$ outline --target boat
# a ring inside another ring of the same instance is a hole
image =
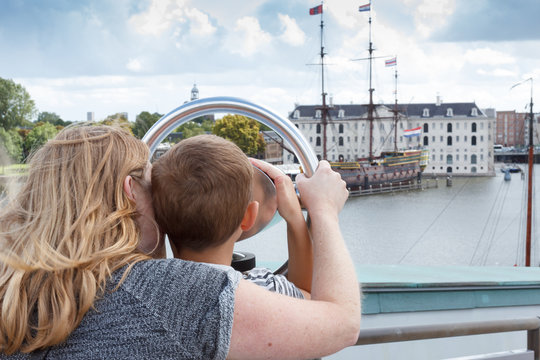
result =
[[[422,173],[428,162],[428,150],[423,148],[417,149],[397,150],[397,128],[401,115],[397,105],[397,69],[395,73],[396,84],[395,101],[393,107],[394,151],[385,151],[375,156],[373,149],[373,126],[374,120],[379,119],[373,100],[372,76],[373,46],[371,39],[371,11],[369,21],[369,58],[359,60],[369,60],[369,104],[366,105],[367,115],[358,119],[360,121],[367,121],[369,125],[369,156],[365,158],[358,158],[353,161],[345,161],[341,155],[338,161],[330,161],[332,168],[340,174],[350,190],[355,191],[371,190],[375,188],[381,189],[397,185],[421,184]],[[332,106],[327,103],[324,85],[324,59],[323,32],[324,26],[322,4],[316,13],[321,15],[321,47],[320,54],[322,106],[317,108],[320,112],[323,138],[322,143],[323,150],[322,159],[327,160],[327,126],[332,123],[331,113],[335,112]],[[394,67],[397,61],[393,58],[391,63]]]
[[[515,165],[507,165],[503,167],[501,167],[501,172],[506,173],[506,172],[513,173],[519,173],[523,170],[519,166],[514,164]]]

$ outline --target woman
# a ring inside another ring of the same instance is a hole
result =
[[[337,215],[348,195],[343,183],[324,161],[311,179],[300,177],[298,185],[304,203],[312,216],[315,266],[312,291],[314,301],[299,300],[273,294],[242,280],[229,268],[222,269],[175,259],[154,260],[147,253],[162,254],[162,243],[157,235],[150,204],[148,150],[145,145],[120,129],[102,126],[76,126],[65,129],[38,151],[32,158],[27,181],[20,192],[0,214],[0,358],[88,359],[93,358],[178,358],[182,359],[267,358],[306,358],[329,354],[355,342],[360,320],[359,294],[353,268],[339,231]]]

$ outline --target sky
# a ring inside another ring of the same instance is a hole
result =
[[[321,15],[309,16],[309,9],[322,3],[318,0],[0,0],[0,77],[13,80],[26,88],[40,112],[54,112],[64,120],[86,120],[86,112],[94,112],[97,121],[119,112],[127,112],[130,122],[143,110],[165,114],[189,100],[191,88],[196,83],[201,97],[232,96],[245,98],[286,117],[296,104],[307,105],[321,103],[321,78],[319,62]],[[435,102],[438,95],[444,102],[475,102],[481,108],[527,112],[532,90],[534,103],[538,102],[540,90],[540,0],[371,0],[371,12],[359,12],[357,8],[370,0],[325,0],[323,6],[325,64],[325,90],[336,104],[364,104],[369,101],[368,62],[362,59],[368,57],[369,28],[367,19],[372,18],[372,40],[374,49],[373,74],[374,102],[379,103],[394,103],[394,71],[398,72],[397,99],[401,104]],[[397,67],[385,67],[385,61],[397,56]],[[530,78],[534,79],[511,89],[512,85]]]

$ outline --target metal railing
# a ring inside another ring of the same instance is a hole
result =
[[[380,344],[382,343],[432,339],[440,338],[487,334],[521,331],[527,331],[527,350],[534,352],[534,360],[540,360],[540,317],[528,318],[500,320],[453,323],[448,323],[429,325],[405,326],[400,326],[366,329],[361,330],[356,345]]]

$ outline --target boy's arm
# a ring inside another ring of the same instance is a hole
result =
[[[304,296],[308,298],[311,290],[313,267],[313,256],[312,243],[304,217],[291,179],[277,168],[265,162],[255,159],[250,159],[254,165],[267,174],[274,182],[276,188],[279,214],[284,218],[287,223],[287,233],[289,260],[288,267],[288,279],[303,291]]]

